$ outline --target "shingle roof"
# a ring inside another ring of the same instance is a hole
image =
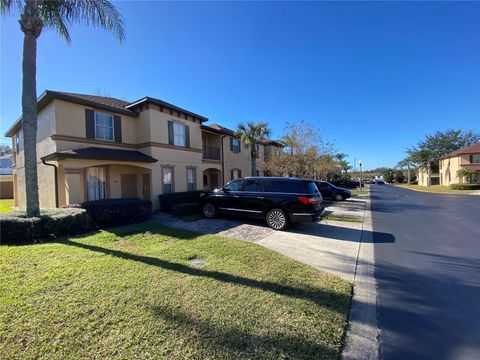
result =
[[[474,144],[464,148],[457,150],[439,158],[440,159],[448,158],[453,157],[464,154],[473,154],[480,153],[480,142],[478,142]]]
[[[118,161],[145,162],[157,162],[158,160],[150,156],[138,151],[126,150],[121,150],[106,148],[92,147],[56,152],[42,157],[41,159],[46,161],[51,160],[56,160],[68,158],[81,159],[105,160]]]

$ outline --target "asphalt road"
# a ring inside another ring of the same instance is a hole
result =
[[[480,196],[440,195],[416,192],[387,185],[373,185],[371,189],[375,258],[375,275],[378,287],[378,323],[380,330],[380,358],[385,360],[398,359],[404,360],[421,359],[480,359]],[[384,240],[389,234],[390,241]]]

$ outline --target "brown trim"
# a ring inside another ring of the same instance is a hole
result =
[[[149,146],[156,147],[167,148],[180,150],[200,153],[204,153],[202,149],[188,148],[155,142],[146,142],[138,144],[124,143],[114,143],[110,141],[106,141],[89,139],[78,137],[58,134],[54,134],[49,137],[53,140],[60,141],[64,141],[84,143],[102,145],[106,145],[112,147],[119,147],[132,148],[136,149],[140,148],[151,147]]]
[[[64,167],[64,172],[65,176],[67,174],[81,174],[83,173],[83,169],[65,169]]]

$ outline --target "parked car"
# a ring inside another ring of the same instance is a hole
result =
[[[382,180],[376,180],[375,183],[380,185],[384,185],[386,183]]]
[[[223,187],[212,192],[205,192],[200,195],[200,207],[203,215],[207,218],[213,218],[219,213],[250,216],[265,219],[268,226],[276,230],[285,230],[290,223],[309,222],[317,220],[324,210],[322,197],[314,181],[295,178],[261,177],[248,177],[231,181]]]
[[[336,200],[337,201],[341,201],[351,197],[351,193],[349,190],[338,187],[330,183],[321,181],[317,181],[316,184],[323,198],[327,198]]]
[[[339,181],[334,181],[333,184],[334,186],[346,188],[351,188],[353,189],[361,186],[359,181],[351,180],[337,180]]]

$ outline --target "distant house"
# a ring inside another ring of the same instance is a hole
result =
[[[12,155],[6,155],[0,157],[0,199],[13,199],[14,195],[13,190],[13,178],[12,159]]]
[[[476,182],[480,182],[480,142],[479,142],[472,145],[450,153],[431,162],[426,166],[419,168],[418,175],[418,184],[422,186],[439,185],[443,185],[448,186],[452,184],[460,184],[465,182],[465,179],[458,176],[458,171],[465,168],[473,170],[476,174]]]

